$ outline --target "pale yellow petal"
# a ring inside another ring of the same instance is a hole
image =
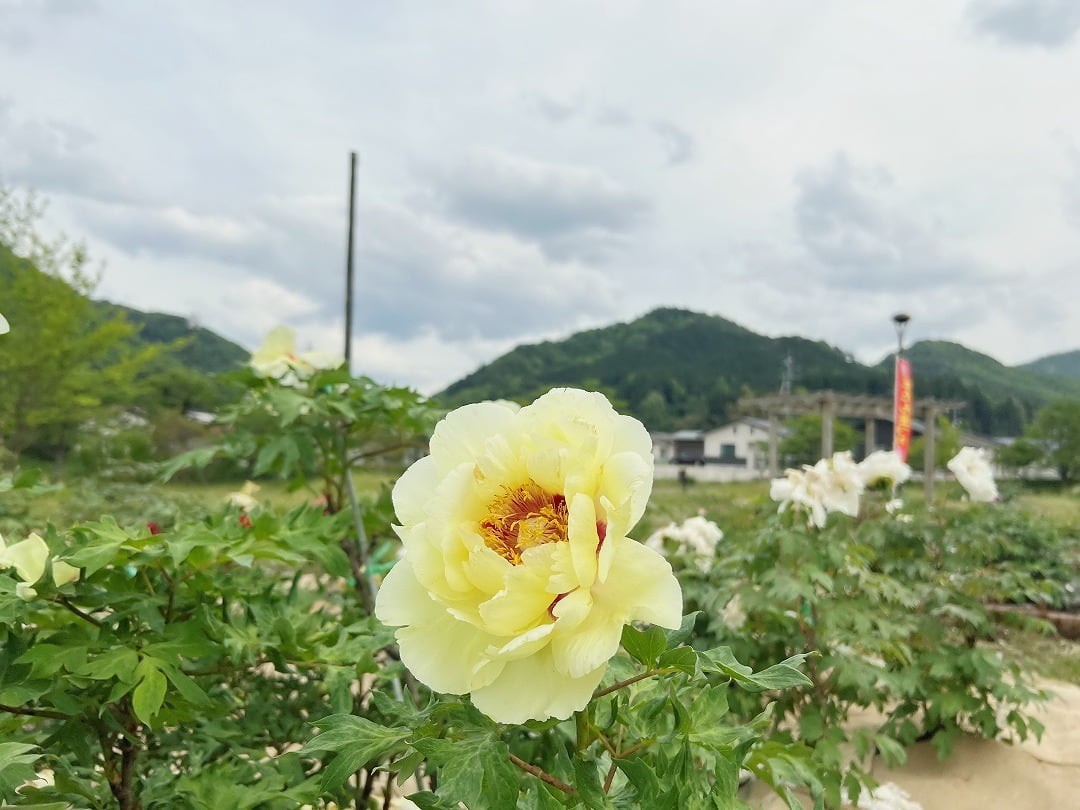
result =
[[[453,411],[437,424],[429,444],[432,456],[440,470],[447,471],[463,463],[475,464],[476,460],[485,450],[485,442],[492,437],[510,430],[516,412],[510,404],[503,402],[482,402],[464,406]]]
[[[578,678],[567,678],[556,673],[549,646],[545,647],[534,655],[507,663],[499,676],[490,685],[472,692],[474,706],[496,722],[519,724],[531,719],[542,720],[550,718],[565,719],[585,707],[603,676],[607,664]]]
[[[60,559],[54,558],[52,565],[52,573],[55,586],[60,588],[79,579],[81,575],[81,570]]]
[[[7,547],[3,553],[4,561],[9,565],[15,568],[20,578],[28,584],[36,583],[44,574],[49,554],[48,546],[39,535],[33,533],[24,540]]]
[[[419,523],[425,519],[427,507],[441,478],[434,461],[430,456],[425,456],[408,467],[394,485],[392,492],[392,500],[398,520],[405,524]]]
[[[396,633],[403,663],[422,682],[434,691],[455,694],[469,692],[477,681],[483,682],[493,678],[498,667],[492,668],[487,649],[497,644],[498,639],[453,616],[442,606],[433,600],[416,579],[407,561],[400,561],[389,573],[383,582],[376,600],[376,615],[384,624],[400,627]]]
[[[580,677],[606,664],[617,652],[627,615],[620,610],[612,611],[595,602],[582,621],[566,633],[561,631],[557,621],[551,644],[553,663],[560,674],[571,677]]]
[[[599,487],[599,494],[617,505],[621,503],[629,502],[629,513],[627,517],[630,525],[624,531],[629,531],[640,519],[644,512],[651,493],[653,477],[651,458],[647,461],[635,452],[623,452],[610,457],[604,465]]]
[[[29,583],[23,582],[18,582],[15,590],[17,597],[25,601],[29,601],[37,597],[37,592]]]
[[[592,498],[583,494],[576,494],[569,503],[568,535],[576,586],[590,588],[596,578],[599,541],[596,511]]]
[[[681,589],[668,561],[654,550],[637,541],[627,540],[619,548],[606,581],[593,587],[593,594],[598,604],[615,615],[621,613],[630,619],[646,621],[670,629],[678,629],[681,623],[683,603]]]
[[[527,631],[539,624],[550,621],[548,608],[555,596],[546,589],[546,578],[533,573],[525,564],[514,568],[508,575],[506,588],[480,606],[479,612],[487,631],[497,636],[514,636]]]

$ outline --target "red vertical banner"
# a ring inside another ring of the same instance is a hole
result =
[[[913,381],[910,363],[907,359],[897,357],[895,369],[894,406],[894,427],[893,448],[902,461],[906,461],[908,456],[911,438],[911,426],[913,411]]]

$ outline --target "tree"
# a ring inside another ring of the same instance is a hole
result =
[[[960,449],[959,431],[946,416],[939,416],[937,422],[937,429],[935,435],[935,468],[942,468]],[[923,469],[925,461],[925,438],[920,436],[912,441],[909,451],[908,464],[915,469]]]
[[[1057,469],[1063,481],[1068,482],[1074,481],[1080,473],[1080,400],[1060,400],[1045,407],[1038,413],[1028,432],[1029,437],[1041,442],[1044,448],[1046,461]]]
[[[996,455],[996,460],[1004,466],[1017,470],[1027,467],[1042,459],[1045,453],[1043,447],[1036,442],[1025,438],[1019,438],[1011,444],[1001,449]]]
[[[783,439],[778,450],[788,465],[811,464],[821,458],[822,420],[821,415],[803,415],[787,421],[787,425],[792,431],[791,435]],[[839,420],[833,420],[833,443],[834,451],[853,450],[858,440],[857,431],[848,424]]]
[[[34,226],[42,211],[32,196],[20,195],[0,187],[0,287],[3,291],[3,309],[12,329],[0,342],[0,442],[15,455],[31,450],[60,460],[72,443],[80,425],[133,398],[136,373],[160,350],[156,346],[138,350],[129,340],[136,329],[123,318],[97,311],[87,296],[97,281],[89,270],[84,248],[62,239],[50,242],[42,238]]]

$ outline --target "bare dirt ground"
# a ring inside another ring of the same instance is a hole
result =
[[[892,782],[904,790],[923,810],[1067,810],[1080,807],[1080,686],[1049,680],[1044,685],[1057,694],[1035,714],[1046,727],[1041,741],[1030,740],[1014,745],[971,737],[958,741],[951,756],[942,763],[929,743],[920,743],[909,749],[907,763],[900,768],[888,769],[878,760],[872,774],[882,784]],[[786,806],[781,800],[761,785],[755,785],[747,800],[751,807],[772,810]]]

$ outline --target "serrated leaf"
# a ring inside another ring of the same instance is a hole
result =
[[[589,810],[605,810],[611,806],[601,784],[597,763],[593,760],[584,758],[580,756],[574,758],[574,770],[575,776],[574,785],[577,790],[577,796]]]
[[[408,728],[382,726],[362,717],[338,714],[329,716],[315,723],[322,731],[305,745],[300,754],[309,754],[320,751],[336,752],[336,756],[327,767],[323,776],[323,787],[328,790],[337,788],[353,773],[370,763],[385,758],[398,749],[411,732]]]
[[[415,741],[413,746],[422,751],[438,768],[438,783],[437,794],[440,798],[463,803],[469,807],[515,807],[517,802],[521,772],[509,759],[509,750],[506,743],[492,736],[480,735],[458,740],[430,738]]]

